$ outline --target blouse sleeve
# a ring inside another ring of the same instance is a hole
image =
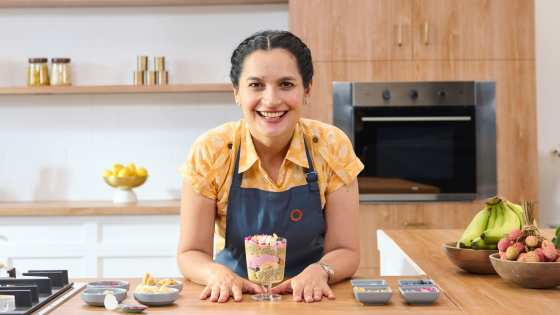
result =
[[[364,165],[356,155],[351,142],[344,132],[337,128],[334,128],[328,132],[326,141],[327,146],[323,155],[329,167],[326,191],[326,194],[333,192],[344,185],[349,185],[363,169]]]
[[[189,179],[194,190],[201,195],[207,198],[213,199],[217,199],[217,190],[212,177],[212,173],[214,162],[214,155],[204,136],[202,136],[194,142],[191,148],[187,159],[181,168],[181,173],[183,177]]]

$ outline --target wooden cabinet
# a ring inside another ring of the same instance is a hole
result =
[[[290,5],[290,29],[308,44],[316,61],[420,60],[491,60],[534,59],[534,2],[530,0],[311,0],[291,0]]]
[[[290,30],[302,38],[311,49],[315,61],[322,61],[351,60],[355,61],[374,60],[410,60],[412,56],[411,36],[411,0],[292,0],[289,5],[290,23]]]
[[[414,0],[413,9],[413,60],[481,60],[534,59],[534,4],[532,0]]]

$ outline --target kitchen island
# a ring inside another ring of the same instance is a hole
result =
[[[241,303],[231,302],[223,304],[200,301],[198,297],[202,287],[193,283],[186,283],[180,297],[174,305],[165,307],[150,307],[145,313],[150,314],[261,314],[369,314],[373,313],[394,314],[558,314],[560,307],[560,289],[544,290],[525,289],[504,281],[496,275],[475,275],[462,272],[449,261],[442,249],[442,244],[457,239],[461,230],[389,230],[384,231],[421,270],[438,284],[442,291],[440,297],[435,304],[427,306],[407,305],[399,295],[397,280],[405,278],[416,278],[424,276],[398,276],[384,277],[394,292],[389,303],[381,306],[364,306],[355,301],[349,280],[332,286],[336,296],[334,301],[324,300],[322,302],[309,304],[293,302],[290,296],[284,296],[280,302],[255,302],[247,294]],[[104,309],[85,305],[77,294],[55,310],[51,314],[71,315],[76,314],[114,314]],[[355,278],[379,278],[379,271],[374,269],[358,271]],[[132,279],[130,293],[127,302],[133,302],[131,291],[141,279]],[[548,236],[552,231],[547,231]]]

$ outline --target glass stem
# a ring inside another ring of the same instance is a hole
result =
[[[271,296],[271,288],[272,284],[269,282],[268,284],[267,282],[266,289],[266,296],[269,297]]]

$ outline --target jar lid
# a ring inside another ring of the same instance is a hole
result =
[[[28,59],[29,63],[44,63],[48,62],[48,58],[45,58],[42,57],[38,58],[30,58]]]
[[[70,63],[71,59],[69,58],[52,58],[51,61],[53,63]]]

